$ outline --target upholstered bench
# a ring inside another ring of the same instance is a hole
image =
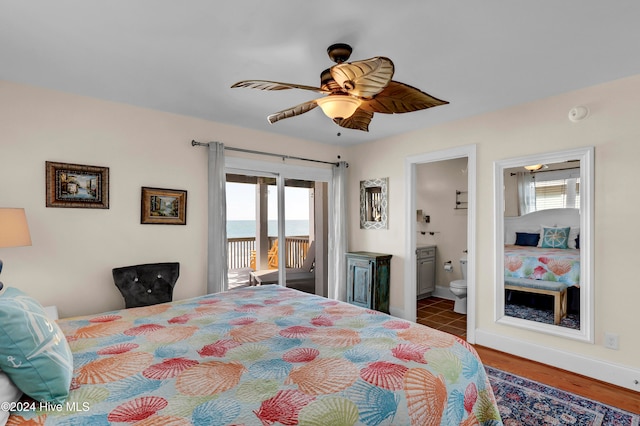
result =
[[[511,290],[539,294],[550,295],[554,297],[554,324],[558,325],[562,319],[566,317],[567,313],[567,285],[558,282],[521,278],[506,277],[504,288],[507,290]]]

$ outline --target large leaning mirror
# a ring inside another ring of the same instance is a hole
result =
[[[502,160],[494,162],[496,251],[496,322],[575,339],[593,342],[593,260],[592,253],[593,207],[593,147]]]

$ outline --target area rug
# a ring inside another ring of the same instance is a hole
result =
[[[525,319],[542,323],[553,324],[554,318],[553,310],[543,310],[517,304],[508,304],[505,305],[505,315],[512,317]],[[580,329],[580,318],[578,314],[569,313],[566,317],[562,319],[559,325],[560,326],[578,330]]]
[[[491,367],[485,366],[499,407],[504,426],[527,425],[555,425],[608,426],[612,425],[639,426],[640,422],[640,415],[635,414],[533,381]]]

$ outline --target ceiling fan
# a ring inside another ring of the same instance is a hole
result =
[[[348,44],[338,43],[330,46],[327,50],[329,57],[337,64],[321,73],[321,83],[319,87],[262,80],[245,80],[232,84],[232,88],[251,88],[272,91],[276,90],[299,89],[317,92],[328,95],[269,115],[267,119],[272,124],[280,120],[305,113],[319,106],[328,117],[341,127],[366,131],[374,113],[390,114],[411,112],[450,103],[432,96],[406,84],[391,80],[394,73],[394,64],[389,58],[379,57],[347,63],[353,49]]]

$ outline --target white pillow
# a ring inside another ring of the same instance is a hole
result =
[[[14,384],[10,379],[4,372],[0,371],[0,402],[6,402],[10,403],[18,401],[21,397],[23,393]],[[4,410],[0,407],[0,425],[5,425],[7,421],[9,416],[9,412]]]
[[[580,232],[580,228],[578,227],[571,227],[569,235],[568,246],[569,249],[576,249],[576,239],[578,236]]]

